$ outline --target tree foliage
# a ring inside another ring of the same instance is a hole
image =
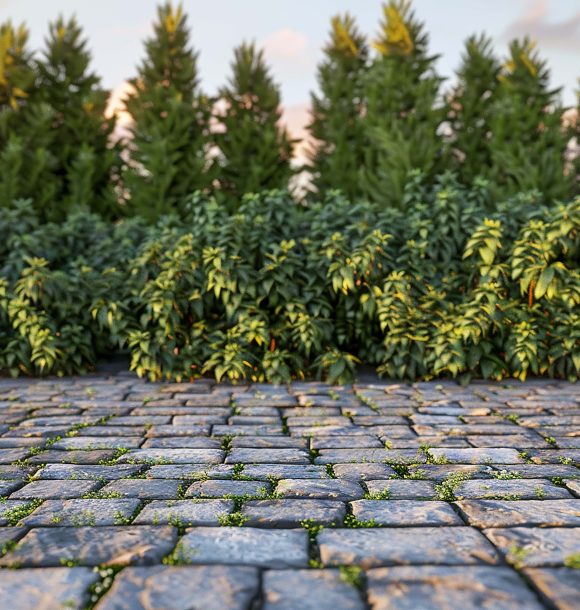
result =
[[[317,78],[320,93],[311,95],[311,118],[309,129],[315,143],[310,153],[314,186],[319,194],[329,189],[340,189],[349,199],[359,196],[360,169],[364,159],[364,140],[361,123],[365,102],[363,84],[367,66],[369,50],[364,36],[357,27],[354,18],[348,14],[332,17],[330,39],[324,50],[325,58],[318,68]]]
[[[138,69],[138,76],[131,80],[132,91],[125,100],[125,106],[132,119],[131,138],[127,143],[131,160],[124,176],[125,185],[129,192],[129,207],[133,212],[151,220],[157,219],[161,214],[181,209],[185,198],[196,190],[207,187],[211,181],[207,168],[206,148],[208,134],[210,103],[200,90],[197,63],[198,55],[189,47],[189,34],[186,17],[181,6],[174,7],[170,2],[158,7],[153,36],[145,42],[146,57]]]
[[[281,116],[279,87],[274,81],[265,62],[263,51],[256,49],[254,44],[243,43],[234,50],[234,60],[231,66],[232,74],[227,85],[221,89],[219,97],[225,109],[216,115],[219,128],[215,136],[215,142],[219,150],[219,171],[217,175],[219,191],[230,209],[236,210],[244,194],[258,192],[266,189],[285,188],[292,173],[290,166],[292,151],[292,143],[286,129],[278,125]]]

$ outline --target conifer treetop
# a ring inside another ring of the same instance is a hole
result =
[[[138,68],[138,77],[130,81],[137,93],[142,94],[153,89],[159,89],[163,91],[165,97],[170,97],[191,104],[195,99],[199,84],[197,65],[198,53],[193,50],[189,43],[190,36],[186,16],[181,5],[174,6],[171,2],[167,2],[157,8],[157,19],[153,26],[154,32],[152,36],[145,41],[146,57]]]
[[[29,32],[24,24],[15,27],[10,20],[0,25],[0,109],[8,105],[13,109],[17,109],[22,101],[28,97],[28,91],[34,81],[34,72],[31,64],[32,54],[26,47],[28,42]]]
[[[409,57],[424,56],[427,52],[429,38],[424,28],[424,24],[416,19],[409,0],[389,0],[389,2],[383,5],[383,19],[380,26],[379,36],[372,43],[374,48],[384,57]]]

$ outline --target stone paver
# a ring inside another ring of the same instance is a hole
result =
[[[489,540],[501,550],[509,563],[518,566],[534,567],[549,566],[562,566],[570,561],[577,562],[580,558],[580,527],[574,528],[551,528],[518,527],[502,529],[488,529],[483,531]]]
[[[244,504],[243,515],[248,519],[247,525],[258,527],[299,527],[305,520],[324,525],[341,525],[346,513],[345,503],[332,500],[298,499],[292,500],[277,500],[249,501]]]
[[[289,567],[305,567],[308,563],[308,542],[306,530],[270,530],[245,527],[241,528],[222,527],[224,528],[193,528],[181,539],[175,552],[176,558],[185,563],[208,564],[241,564],[272,568]]]
[[[46,500],[32,513],[20,522],[25,526],[53,526],[57,527],[72,526],[93,526],[120,525],[129,520],[140,504],[139,500],[133,499],[73,499],[69,500]]]
[[[501,567],[473,566],[450,567],[444,566],[424,566],[402,567],[394,567],[371,569],[368,575],[368,596],[372,610],[447,610],[458,608],[465,610],[540,610],[542,606],[513,570]]]
[[[359,521],[373,521],[381,525],[402,527],[406,526],[457,525],[465,525],[462,520],[446,502],[435,501],[431,502],[423,502],[411,500],[360,500],[351,503],[352,513]]]
[[[41,610],[62,610],[66,608],[82,608],[89,600],[89,587],[98,581],[98,575],[89,568],[82,567],[62,568],[55,568],[8,570],[4,569],[0,570],[0,607],[15,610],[29,610],[33,608]]]
[[[207,610],[247,610],[259,590],[258,571],[250,566],[172,566],[128,567],[116,578],[112,587],[97,606],[97,610],[191,610],[195,608]]]
[[[264,602],[263,609],[268,610],[295,610],[299,608],[303,610],[364,610],[365,606],[358,592],[352,585],[347,583],[338,570],[268,570],[264,576]]]
[[[299,381],[286,386],[262,384],[226,385],[207,379],[176,383],[149,383],[123,371],[71,378],[23,379],[0,378],[0,606],[19,610],[93,607],[97,610],[290,609],[444,610],[482,608],[508,610],[577,609],[580,596],[580,420],[580,394],[574,384],[544,378],[515,382],[475,381],[465,388],[448,379],[408,384],[370,378],[349,386]]]
[[[182,526],[203,526],[218,525],[220,517],[234,511],[234,502],[230,500],[202,500],[196,501],[186,500],[151,501],[139,514],[133,522],[135,524],[170,524]]]
[[[102,565],[150,564],[159,562],[163,556],[170,552],[176,543],[176,529],[169,526],[144,526],[137,527],[90,527],[92,526],[53,528],[35,527],[17,543],[16,547],[0,559],[0,566],[15,567],[49,567],[62,565],[67,562],[71,562],[89,566]]]
[[[457,502],[456,505],[465,517],[469,524],[479,528],[490,528],[524,526],[580,526],[580,501],[572,499],[544,501],[535,500],[525,501],[503,501],[499,500],[463,501]]]
[[[576,610],[580,596],[580,570],[563,567],[565,568],[530,568],[523,571],[526,577],[529,578],[533,585],[544,599],[558,610]]]
[[[436,564],[457,565],[480,564],[497,564],[499,559],[497,551],[479,532],[467,527],[417,527],[402,529],[383,528],[323,530],[318,537],[321,559],[325,565],[360,565],[365,568],[380,566],[411,564]]]

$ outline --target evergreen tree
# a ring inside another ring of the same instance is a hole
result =
[[[402,206],[404,187],[410,171],[417,168],[422,170],[428,179],[432,179],[441,167],[442,141],[438,134],[438,129],[444,117],[444,109],[437,105],[439,88],[441,80],[436,74],[434,68],[436,57],[428,55],[428,36],[424,31],[424,25],[416,19],[409,3],[403,0],[392,0],[383,7],[384,16],[379,37],[373,44],[378,53],[367,75],[365,89],[367,109],[362,123],[367,142],[364,167],[361,177],[361,182],[365,195],[370,199],[386,206]]]
[[[499,75],[499,84],[490,122],[492,137],[490,143],[490,161],[487,174],[498,197],[506,197],[523,190],[538,189],[549,199],[570,197],[574,178],[572,173],[566,171],[566,149],[572,133],[562,125],[563,108],[560,103],[560,89],[549,89],[550,74],[545,62],[539,57],[530,39],[513,40],[509,48],[509,56]]]
[[[484,35],[471,37],[467,39],[461,65],[457,73],[457,83],[449,95],[447,101],[447,116],[451,131],[450,145],[451,151],[450,166],[458,171],[463,183],[469,184],[491,164],[490,142],[491,134],[490,118],[497,92],[500,63],[492,51],[492,40]]]
[[[0,25],[0,112],[8,109],[17,110],[22,103],[26,101],[34,84],[34,70],[32,62],[32,54],[27,48],[29,32],[23,23],[16,28],[8,21]]]
[[[360,195],[359,182],[359,173],[364,157],[364,142],[360,122],[364,107],[363,88],[363,79],[367,68],[368,48],[365,38],[358,30],[353,19],[349,14],[332,18],[330,40],[324,50],[325,58],[318,68],[317,79],[321,95],[311,94],[312,119],[309,126],[311,134],[316,141],[310,155],[314,186],[320,192],[330,189],[340,189],[349,199],[354,200]]]
[[[53,174],[57,181],[54,204],[44,210],[44,215],[50,219],[62,219],[71,208],[81,206],[108,216],[115,216],[118,212],[111,180],[111,175],[118,163],[118,153],[110,146],[109,139],[114,127],[114,118],[104,118],[109,93],[100,87],[100,78],[89,70],[91,59],[81,28],[74,17],[67,21],[60,17],[50,25],[43,58],[38,62],[38,87],[33,100],[49,107],[53,114],[52,127],[55,137],[49,147],[55,163]]]
[[[10,21],[0,25],[0,206],[11,206],[14,200],[21,198],[31,198],[36,208],[40,210],[46,209],[54,200],[56,192],[56,181],[53,173],[55,165],[50,148],[55,139],[55,135],[52,129],[53,114],[50,108],[45,105],[31,102],[36,88],[36,73],[31,51],[28,50],[28,31],[24,25],[15,28]]]
[[[265,189],[287,188],[292,172],[290,165],[292,153],[292,143],[285,129],[280,128],[280,91],[270,74],[261,50],[256,50],[255,45],[243,43],[234,50],[234,60],[231,65],[232,74],[227,85],[220,90],[220,98],[225,104],[225,111],[216,115],[220,128],[214,136],[220,152],[218,185],[232,210],[237,208],[244,194],[258,192]]]
[[[197,54],[189,46],[189,34],[182,6],[174,8],[170,2],[158,7],[158,16],[154,26],[154,36],[145,42],[146,58],[138,69],[138,76],[130,82],[134,90],[124,102],[133,120],[132,137],[129,143],[130,159],[124,179],[130,194],[130,208],[145,217],[154,220],[164,213],[182,210],[187,196],[196,190],[205,188],[211,183],[211,176],[207,171],[206,147],[208,139],[209,101],[200,94],[197,67]]]

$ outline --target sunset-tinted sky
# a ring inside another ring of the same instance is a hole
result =
[[[356,17],[361,29],[371,37],[376,33],[381,15],[381,1],[372,0],[183,0],[192,32],[192,43],[200,53],[199,63],[203,89],[212,95],[228,76],[233,47],[243,40],[254,40],[264,47],[275,77],[280,84],[288,123],[297,133],[306,116],[310,90],[316,87],[315,72],[328,34],[330,17],[339,12],[349,11]],[[430,34],[432,52],[441,55],[437,66],[441,74],[450,78],[459,64],[463,41],[472,33],[485,31],[493,37],[498,52],[503,53],[510,38],[528,33],[538,41],[538,47],[551,66],[554,86],[563,86],[564,103],[574,105],[580,70],[580,0],[414,0],[413,5],[417,14],[425,23]],[[85,30],[94,59],[94,66],[108,88],[117,89],[132,75],[143,54],[142,40],[150,34],[157,2],[153,0],[0,0],[0,20],[25,21],[31,30],[31,43],[34,49],[42,46],[48,23],[60,13],[67,15],[75,13]]]

